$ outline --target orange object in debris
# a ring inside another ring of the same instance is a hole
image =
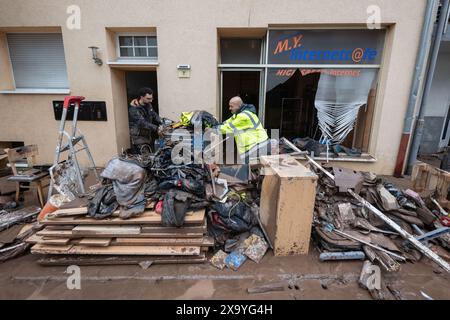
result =
[[[47,202],[39,214],[37,218],[38,221],[42,221],[47,215],[58,210],[58,207],[54,206],[51,202],[52,201],[47,201]]]

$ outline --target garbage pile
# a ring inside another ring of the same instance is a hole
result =
[[[292,143],[298,148],[303,151],[306,151],[313,156],[319,156],[329,154],[334,157],[338,157],[344,155],[352,157],[361,157],[361,150],[354,148],[349,148],[344,146],[340,144],[336,144],[330,145],[328,140],[316,140],[312,138],[308,137],[302,138],[296,138],[292,140]]]
[[[201,125],[202,130],[219,124],[212,115],[204,111],[183,112],[179,123],[169,123],[161,130],[156,152],[140,154],[127,152],[111,159],[100,175],[101,181],[94,189],[85,207],[57,211],[41,222],[47,227],[32,239],[35,245],[30,252],[38,254],[53,254],[78,255],[73,258],[80,262],[89,263],[83,255],[109,254],[114,256],[111,265],[121,254],[146,255],[152,254],[151,261],[162,255],[174,255],[173,261],[183,261],[176,255],[193,256],[188,261],[202,261],[208,248],[213,246],[223,258],[223,264],[214,262],[215,266],[222,268],[227,265],[234,270],[238,269],[247,258],[259,263],[267,250],[268,246],[258,220],[259,186],[261,178],[256,172],[251,172],[248,165],[230,166],[209,165],[194,158],[196,150],[202,152],[208,147],[207,141],[193,141],[194,125]],[[74,260],[52,257],[42,262],[48,266]],[[74,228],[69,231],[62,229],[63,225],[70,223]],[[69,222],[67,214],[74,217]],[[187,131],[174,131],[181,128]]]
[[[0,263],[18,256],[27,251],[30,245],[25,240],[32,235],[37,227],[33,222],[35,221],[37,216],[41,209],[41,208],[34,206],[20,209],[16,209],[16,205],[13,200],[4,202],[0,211]],[[6,200],[6,196],[1,197]]]
[[[249,165],[221,166],[213,165],[209,168],[211,175],[211,184],[207,184],[207,197],[212,203],[208,212],[208,233],[215,238],[215,246],[219,249],[211,259],[212,265],[220,269],[227,267],[236,271],[248,258],[255,262],[259,263],[269,247],[259,221],[259,203],[261,178],[257,172],[251,172]]]
[[[401,267],[400,262],[418,262],[427,252],[413,245],[397,232],[388,224],[365,205],[346,191],[351,188],[357,194],[395,223],[404,231],[411,235],[441,257],[450,260],[450,230],[447,223],[448,219],[430,199],[422,199],[419,194],[409,189],[403,191],[391,183],[384,181],[373,173],[361,172],[339,168],[325,167],[330,176],[317,169],[319,180],[315,204],[314,217],[313,236],[321,252],[320,259],[324,261],[331,260],[362,260],[367,259],[389,272],[399,271]]]

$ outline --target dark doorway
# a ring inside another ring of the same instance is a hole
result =
[[[318,139],[320,134],[317,129],[317,113],[314,107],[314,101],[319,75],[313,74],[303,77],[298,69],[278,69],[276,70],[269,70],[268,78],[265,115],[265,125],[267,129],[280,129],[280,135],[290,139],[300,137],[309,137]]]
[[[255,105],[257,114],[259,110],[260,80],[260,71],[222,71],[222,109],[221,120],[223,121],[227,119],[231,116],[229,109],[228,103],[230,99],[235,96],[240,96],[245,103]]]
[[[157,84],[157,76],[156,71],[126,71],[126,82],[127,98],[127,102],[130,103],[133,99],[137,98],[139,89],[143,87],[148,87],[152,89],[154,93],[153,96],[154,97],[152,105],[154,110],[159,113],[158,103]]]

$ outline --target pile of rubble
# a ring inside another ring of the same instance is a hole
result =
[[[1,262],[11,259],[20,255],[27,251],[30,245],[26,241],[35,231],[37,226],[34,222],[41,209],[41,208],[34,206],[23,208],[16,208],[16,204],[12,200],[6,202],[1,205],[0,214],[0,262]],[[1,198],[5,199],[8,197],[4,196]]]
[[[398,272],[401,268],[401,262],[417,262],[425,255],[445,269],[446,263],[443,259],[449,261],[450,235],[448,225],[448,217],[442,213],[442,208],[437,207],[432,198],[422,199],[419,194],[410,189],[404,190],[398,189],[391,183],[384,181],[373,173],[361,172],[334,167],[327,167],[317,170],[319,181],[316,197],[314,215],[313,236],[321,253],[320,257],[321,261],[336,260],[367,260],[378,265],[388,272]],[[366,265],[363,271],[368,269]],[[421,246],[416,243],[420,242]]]

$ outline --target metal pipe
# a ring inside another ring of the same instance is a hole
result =
[[[434,17],[435,7],[439,1],[433,0],[428,0],[427,3],[426,12],[422,29],[418,55],[417,54],[415,68],[412,86],[410,94],[403,126],[403,131],[398,151],[394,175],[398,177],[402,176],[404,164],[411,133],[414,116],[414,112],[418,96],[422,77],[421,76],[426,60],[426,55],[431,41],[432,27],[434,24]]]
[[[298,148],[286,138],[282,137],[281,140],[292,149],[297,152],[301,154],[304,154],[305,158],[318,169],[320,170],[327,175],[330,179],[334,180],[335,179],[333,175],[327,171],[310,157]]]
[[[400,255],[394,253],[390,251],[378,246],[366,241],[336,229],[332,231],[336,233],[339,235],[352,240],[357,241],[375,249],[386,253],[400,260],[401,261],[406,261],[406,258]]]
[[[424,92],[419,109],[419,113],[411,142],[411,146],[408,158],[407,169],[407,173],[411,173],[413,167],[417,159],[417,157],[424,130],[424,116],[426,108],[425,104],[426,104],[430,93],[434,75],[443,34],[446,23],[446,19],[449,7],[449,0],[442,0],[442,6],[435,37],[433,41],[433,46],[428,71],[426,76]]]

